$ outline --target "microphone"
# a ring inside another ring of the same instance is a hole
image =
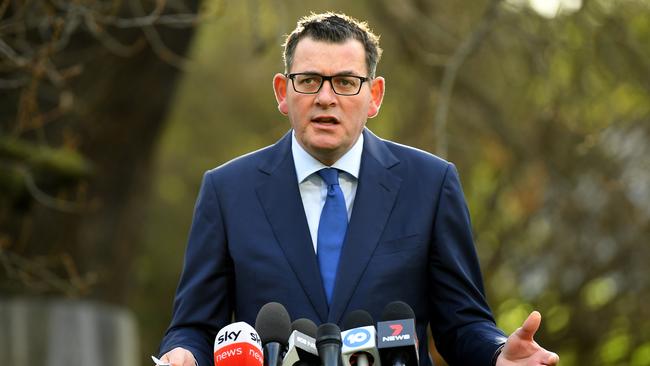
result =
[[[330,323],[324,323],[319,326],[317,330],[316,345],[322,366],[338,366],[342,365],[342,359],[341,348],[342,344],[340,328],[336,324]]]
[[[214,348],[214,362],[215,366],[263,366],[263,354],[259,335],[252,326],[244,322],[236,322],[228,325],[222,328],[218,333],[215,339]]]
[[[309,319],[305,318],[299,318],[293,322],[291,326],[292,330],[296,330],[315,339],[317,331],[317,327],[315,323]]]
[[[320,366],[320,359],[319,359],[314,337],[316,335],[317,329],[316,325],[310,319],[302,318],[294,321],[291,326],[292,332],[288,342],[289,346],[287,353],[283,360],[282,366]]]
[[[363,310],[355,310],[347,315],[343,323],[343,328],[345,330],[341,335],[343,343],[342,350],[343,366],[381,366],[380,356],[376,346],[376,332],[372,316],[367,312]]]
[[[388,304],[384,309],[381,322],[377,323],[378,345],[381,361],[384,365],[399,366],[418,366],[419,362],[418,347],[418,343],[415,325],[415,315],[411,307],[407,304],[401,301],[395,301]]]
[[[287,346],[287,340],[291,332],[291,323],[289,315],[287,311],[283,305],[276,302],[269,302],[263,306],[258,313],[255,324],[255,328],[259,333],[263,347],[264,353],[264,366],[281,366],[281,361]]]

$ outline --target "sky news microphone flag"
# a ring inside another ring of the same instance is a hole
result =
[[[215,366],[263,366],[263,355],[260,337],[253,327],[244,322],[236,322],[228,325],[222,328],[218,333],[215,339],[214,348],[214,362]]]

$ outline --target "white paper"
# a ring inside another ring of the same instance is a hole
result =
[[[153,361],[154,361],[157,366],[171,366],[171,363],[164,362],[152,355],[151,357]]]

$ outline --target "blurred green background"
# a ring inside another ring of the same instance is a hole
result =
[[[277,109],[271,86],[273,73],[282,72],[281,43],[298,18],[311,12],[338,11],[366,21],[380,37],[384,55],[377,70],[388,82],[381,114],[367,125],[380,136],[438,154],[457,164],[470,210],[488,297],[500,327],[510,334],[534,308],[544,315],[537,341],[560,355],[562,365],[650,365],[650,117],[650,0],[486,0],[467,2],[430,0],[298,1],[264,0],[230,1],[207,0],[202,3],[167,2],[158,14],[154,3],[90,3],[79,9],[38,2],[0,6],[0,160],[0,298],[67,298],[96,301],[130,309],[138,325],[141,364],[149,364],[168,323],[194,204],[203,172],[237,156],[275,142],[290,126]]]

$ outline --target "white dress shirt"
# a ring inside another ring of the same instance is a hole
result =
[[[300,192],[315,252],[317,252],[317,235],[321,212],[326,200],[327,190],[327,185],[317,173],[321,169],[329,167],[314,158],[296,141],[295,130],[292,134],[292,151]],[[360,135],[357,141],[347,153],[346,153],[330,167],[339,169],[339,183],[344,196],[349,220],[351,216],[357,186],[363,146],[363,135]]]

